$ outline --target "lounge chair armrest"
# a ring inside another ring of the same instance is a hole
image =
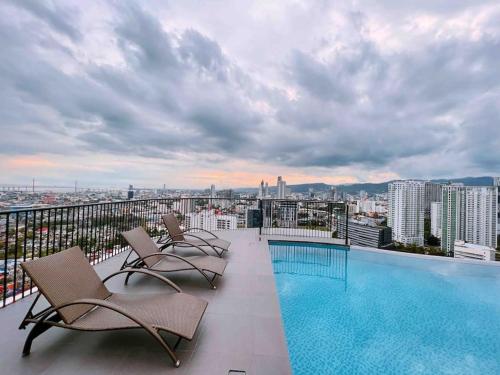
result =
[[[144,260],[151,257],[160,256],[166,256],[166,253],[160,252],[155,252],[141,258],[138,258],[143,261]]]
[[[210,234],[215,238],[220,238],[210,231],[207,230],[203,228],[197,227],[191,227],[188,229],[186,229],[182,231],[183,235],[192,230],[197,230],[205,232]]]
[[[172,288],[176,290],[177,292],[181,293],[182,291],[179,286],[178,286],[170,280],[167,278],[154,272],[148,271],[150,270],[143,269],[125,268],[125,269],[115,272],[111,274],[101,281],[104,283],[113,277],[124,273],[140,273],[145,274],[158,279],[162,281]]]

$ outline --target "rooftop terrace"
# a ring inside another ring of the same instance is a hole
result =
[[[274,281],[272,266],[266,240],[259,237],[257,229],[222,232],[221,236],[232,241],[231,250],[227,255],[228,265],[224,276],[217,280],[218,290],[210,290],[200,276],[192,273],[172,274],[168,277],[180,286],[183,291],[207,299],[209,305],[196,336],[191,342],[182,342],[177,351],[182,362],[181,368],[175,369],[161,347],[142,331],[98,332],[88,333],[52,328],[34,341],[31,355],[23,358],[21,352],[28,330],[18,330],[19,323],[31,304],[34,296],[27,297],[0,310],[0,336],[2,372],[10,374],[138,374],[227,374],[229,370],[244,370],[248,374],[290,374],[290,366]],[[133,277],[127,286],[123,285],[123,277],[110,280],[109,287],[112,291],[132,293],[171,292],[160,281],[138,275]],[[126,254],[122,253],[104,261],[95,266],[96,271],[103,277],[119,269]],[[183,255],[190,252],[186,249],[182,249]]]

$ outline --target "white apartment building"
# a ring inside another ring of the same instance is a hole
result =
[[[431,202],[430,211],[431,229],[431,233],[434,237],[441,238],[441,229],[442,217],[441,212],[442,206],[442,202]]]
[[[258,188],[257,198],[259,198],[260,199],[264,197],[264,181],[262,180]]]
[[[238,217],[237,215],[218,215],[213,211],[203,211],[199,213],[189,213],[185,215],[185,225],[186,229],[193,228],[200,228],[211,231],[216,230],[232,230],[237,229]]]
[[[348,212],[351,216],[359,213],[359,208],[357,202],[353,202],[355,203],[347,203]]]
[[[441,219],[441,249],[451,255],[454,250],[454,244],[456,240],[465,240],[465,195],[465,187],[461,184],[451,184],[442,186]]]
[[[287,182],[282,179],[282,176],[278,176],[277,181],[277,198],[280,199],[285,199],[287,192],[286,183]]]
[[[495,261],[495,249],[487,246],[480,245],[468,243],[460,240],[456,240],[454,244],[454,257],[457,258],[474,259],[488,261]]]
[[[388,226],[392,228],[392,232],[393,240],[406,245],[413,244],[419,246],[424,246],[424,227],[425,201],[425,183],[422,181],[416,181],[410,180],[408,181],[396,181],[389,184],[388,201],[389,205],[388,216]]]
[[[357,203],[358,207],[358,211],[361,213],[369,213],[376,212],[376,202],[372,200],[359,200]]]
[[[185,198],[187,199],[174,200],[172,206],[173,210],[185,213],[187,213],[195,211],[195,199],[189,198]]]
[[[296,228],[298,223],[298,206],[297,202],[289,201],[285,202],[279,202],[278,205],[276,214],[277,214],[276,218],[279,227],[292,228]]]
[[[500,236],[500,177],[494,177],[494,181],[493,185],[497,187],[497,231],[497,236]]]
[[[470,243],[481,245],[493,248],[497,248],[497,207],[498,191],[497,187],[487,186],[483,187],[466,187],[466,217],[465,240]]]
[[[357,203],[357,212],[360,213],[368,213],[387,214],[387,206],[382,203],[384,202],[381,202],[373,200],[359,200]]]
[[[454,184],[443,186],[443,195],[441,210],[442,235],[441,248],[449,254],[454,251],[455,241],[460,240],[473,244],[496,248],[497,244],[497,224],[498,202],[498,194],[497,187],[488,186],[466,187],[461,185]]]

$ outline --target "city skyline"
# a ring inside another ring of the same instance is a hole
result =
[[[232,189],[252,191],[254,190],[259,191],[260,183],[256,184],[231,186],[229,185],[216,185],[212,182],[207,185],[196,187],[183,186],[179,187],[170,186],[165,183],[158,182],[152,185],[139,185],[132,183],[128,183],[124,185],[109,184],[95,185],[84,185],[79,181],[63,181],[59,184],[51,184],[43,179],[30,179],[17,183],[12,183],[4,181],[0,181],[0,188],[17,188],[22,191],[30,191],[34,189],[38,191],[48,191],[53,188],[57,191],[62,188],[65,191],[86,190],[91,189],[102,190],[128,190],[131,185],[136,189],[154,190],[158,189],[195,191],[216,189],[219,190]],[[496,184],[495,180],[500,177],[488,176],[464,176],[452,178],[446,178],[424,179],[413,178],[401,179],[385,180],[377,182],[360,182],[333,184],[329,184],[324,181],[316,181],[306,182],[299,180],[288,185],[288,186],[315,185],[325,184],[325,188],[334,187],[345,187],[361,185],[378,185],[389,184],[390,182],[411,180],[429,182],[436,184],[442,184],[467,181],[464,185],[473,186],[490,186]],[[266,188],[270,189],[274,188],[278,189],[277,185],[272,183]],[[272,176],[268,179],[272,181],[281,176]],[[268,178],[259,180],[262,184]],[[291,181],[296,181],[292,177]]]
[[[500,114],[498,110],[500,78],[496,73],[499,47],[500,26],[494,22],[500,12],[499,2],[485,1],[399,3],[394,1],[353,3],[349,2],[266,3],[244,2],[229,6],[225,3],[106,2],[85,2],[85,9],[76,1],[32,2],[5,1],[0,6],[1,85],[0,124],[1,175],[9,182],[22,183],[33,177],[54,185],[77,179],[86,186],[156,185],[167,182],[170,187],[252,186],[263,178],[269,181],[277,175],[286,175],[288,184],[323,181],[330,184],[384,181],[398,179],[494,175],[499,169]]]

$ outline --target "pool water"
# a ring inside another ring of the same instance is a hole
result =
[[[388,253],[354,250],[328,245],[282,242],[269,242],[292,370],[295,375],[318,374],[500,374],[500,267],[431,259]]]

